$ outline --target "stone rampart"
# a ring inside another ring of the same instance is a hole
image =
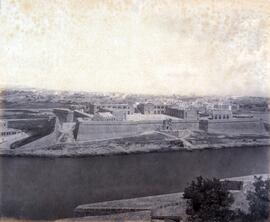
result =
[[[248,118],[250,119],[240,119],[220,120],[209,120],[208,123],[208,132],[211,133],[222,133],[235,135],[236,134],[240,135],[241,134],[260,134],[258,135],[264,134],[265,130],[262,122],[258,119],[252,118]]]
[[[73,122],[73,111],[69,110],[70,109],[59,108],[55,108],[54,110],[53,108],[53,113],[56,115],[59,120],[60,124],[64,122]]]
[[[144,132],[156,130],[161,130],[163,123],[163,121],[122,121],[85,121],[79,119],[76,126],[75,133],[75,138],[79,141],[85,141],[115,138],[129,136],[133,136]],[[194,121],[176,120],[172,122],[172,127],[175,129],[191,129],[195,130],[199,128],[199,121]]]
[[[35,148],[35,149],[44,147],[48,146],[53,145],[57,142],[57,139],[59,135],[59,120],[56,118],[54,122],[54,126],[52,132],[51,131],[48,135],[44,136],[39,139],[35,140],[32,142],[26,144],[22,146],[19,147],[21,148],[28,148],[32,149]]]

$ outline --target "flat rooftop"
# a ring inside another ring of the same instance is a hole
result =
[[[165,120],[167,119],[178,120],[181,118],[173,117],[168,115],[162,114],[134,114],[130,115],[127,115],[127,121],[143,121],[160,120]]]

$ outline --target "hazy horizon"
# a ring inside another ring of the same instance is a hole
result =
[[[102,1],[73,0],[67,1],[50,1],[9,0],[1,2],[0,17],[0,67],[1,87],[29,87],[56,90],[66,90],[96,92],[115,92],[131,94],[170,95],[190,95],[203,96],[208,95],[227,96],[261,96],[268,97],[270,92],[269,53],[270,49],[269,38],[269,22],[270,3],[265,0],[255,2],[251,0],[231,1],[214,1],[206,0],[202,2],[194,1],[178,0],[155,1],[151,0],[145,1],[130,0]]]
[[[7,90],[29,91],[41,91],[56,92],[60,93],[65,92],[71,93],[94,94],[104,94],[102,95],[111,94],[121,94],[129,96],[136,96],[134,95],[143,96],[147,96],[151,97],[151,96],[156,97],[160,96],[163,97],[171,97],[173,96],[190,98],[193,97],[215,97],[226,98],[224,97],[241,98],[248,97],[253,98],[257,98],[255,97],[261,98],[270,99],[270,95],[264,95],[260,96],[252,95],[238,95],[234,94],[228,95],[216,95],[214,94],[210,95],[186,94],[163,94],[139,93],[111,91],[100,91],[82,90],[78,90],[58,89],[50,89],[34,87],[20,86],[11,86],[4,88],[0,85],[0,90],[4,91]]]

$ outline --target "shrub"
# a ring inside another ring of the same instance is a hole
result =
[[[258,222],[266,220],[269,216],[270,202],[270,179],[265,180],[262,180],[262,177],[258,177],[254,177],[255,180],[253,184],[254,186],[254,191],[249,191],[247,197],[248,202],[249,200],[249,214],[248,216],[250,221]]]
[[[197,177],[196,181],[192,181],[192,182],[184,191],[184,198],[187,199],[187,207],[186,212],[189,216],[189,220],[193,222],[227,222],[232,221],[234,216],[234,212],[230,208],[231,204],[235,201],[231,194],[225,186],[219,180],[215,178],[211,179],[204,179],[201,177]]]

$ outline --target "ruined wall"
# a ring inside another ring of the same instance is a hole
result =
[[[75,136],[78,141],[86,141],[102,139],[114,138],[126,136],[131,136],[139,134],[144,132],[157,130],[162,129],[163,121],[141,121],[137,122],[117,121],[78,121],[76,127],[75,132],[76,130]],[[172,122],[173,128],[176,129],[193,129],[195,130],[199,128],[199,121],[190,121],[178,120]]]
[[[262,123],[259,119],[255,119],[251,118],[249,119],[240,119],[220,120],[209,120],[208,123],[208,132],[213,133],[217,133],[236,134],[263,134],[264,132],[264,127]]]

